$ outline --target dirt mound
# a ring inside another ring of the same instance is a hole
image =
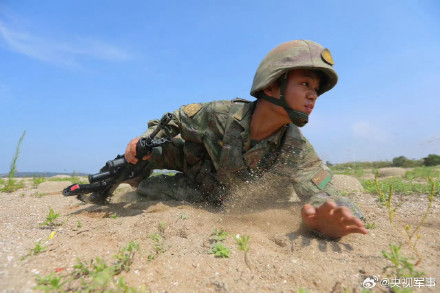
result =
[[[406,173],[408,170],[403,168],[397,167],[388,167],[386,168],[381,168],[377,171],[379,171],[379,178],[394,177],[403,177]]]
[[[350,194],[355,193],[359,193],[364,191],[363,187],[359,180],[354,177],[346,175],[334,175],[332,182],[336,189],[338,191],[343,194],[347,193]]]

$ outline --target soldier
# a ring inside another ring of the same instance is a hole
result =
[[[335,86],[338,78],[333,66],[334,62],[329,50],[312,41],[296,40],[281,44],[268,53],[257,69],[250,94],[258,99],[254,102],[238,99],[231,101],[219,101],[186,105],[175,111],[173,120],[156,137],[173,137],[172,142],[162,146],[161,150],[143,158],[148,161],[143,180],[137,186],[138,193],[151,199],[169,199],[193,201],[222,201],[235,186],[239,186],[250,180],[258,181],[263,173],[276,173],[288,178],[301,200],[306,202],[301,211],[303,222],[311,231],[317,231],[327,236],[337,238],[352,233],[367,233],[361,220],[363,216],[357,207],[346,198],[338,194],[332,183],[332,173],[322,162],[307,139],[302,135],[300,128],[306,124],[319,96]],[[137,164],[136,147],[139,137],[134,139],[128,145],[125,153],[126,161]],[[165,169],[181,171],[174,176],[164,175],[149,177],[153,169]],[[142,136],[148,136],[159,120],[153,120],[148,123],[148,131]]]

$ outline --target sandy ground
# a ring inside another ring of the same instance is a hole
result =
[[[346,292],[361,292],[363,282],[367,276],[387,277],[382,268],[390,264],[381,254],[381,250],[387,250],[390,243],[404,242],[404,238],[398,234],[389,222],[386,208],[379,206],[373,195],[359,192],[350,195],[367,216],[367,223],[377,225],[366,235],[349,235],[337,241],[317,238],[301,228],[300,213],[301,203],[266,191],[264,196],[254,200],[232,200],[223,208],[172,201],[163,202],[143,201],[128,187],[120,189],[110,204],[103,206],[81,203],[73,197],[63,197],[60,192],[70,182],[45,182],[35,189],[29,180],[25,188],[12,193],[0,193],[0,292],[32,292],[36,282],[36,273],[43,276],[53,273],[57,275],[69,273],[79,258],[85,262],[98,256],[111,263],[119,248],[125,246],[131,241],[136,241],[140,246],[140,251],[136,253],[130,271],[121,274],[130,286],[136,288],[145,287],[147,292],[298,292],[299,287],[313,292]],[[432,288],[422,287],[416,292],[440,292],[440,202],[436,197],[430,216],[421,228],[418,249],[424,257],[417,270],[425,272],[425,277],[435,278],[436,286]],[[397,206],[395,219],[399,223],[416,225],[427,207],[427,195],[395,197]],[[223,243],[231,249],[230,258],[217,258],[209,254],[211,234],[214,228],[223,229],[230,234]],[[166,251],[148,261],[148,257],[154,250],[149,235],[158,231],[159,222],[165,223],[164,238]],[[250,236],[249,267],[245,263],[243,255],[232,236],[237,234]],[[56,233],[52,239],[48,239],[53,230],[40,226],[51,208],[61,216],[57,221],[61,224],[53,229]],[[47,248],[45,252],[19,260],[27,255],[39,239]],[[414,256],[408,246],[404,244],[403,255]],[[388,292],[378,283],[372,292]]]

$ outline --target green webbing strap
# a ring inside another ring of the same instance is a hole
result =
[[[280,99],[275,98],[267,95],[261,90],[257,95],[257,97],[265,100],[273,104],[280,106],[285,109],[288,115],[292,122],[299,127],[301,127],[308,123],[308,114],[302,112],[297,110],[292,109],[287,103],[285,98],[285,94],[287,83],[287,77],[288,73],[286,72],[280,79],[281,84],[280,87]]]

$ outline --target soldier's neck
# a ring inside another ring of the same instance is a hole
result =
[[[257,140],[259,141],[268,138],[286,124],[290,123],[290,120],[285,112],[285,110],[278,106],[272,104],[264,100],[258,100],[254,111],[251,118],[250,127],[250,138],[253,140]]]

